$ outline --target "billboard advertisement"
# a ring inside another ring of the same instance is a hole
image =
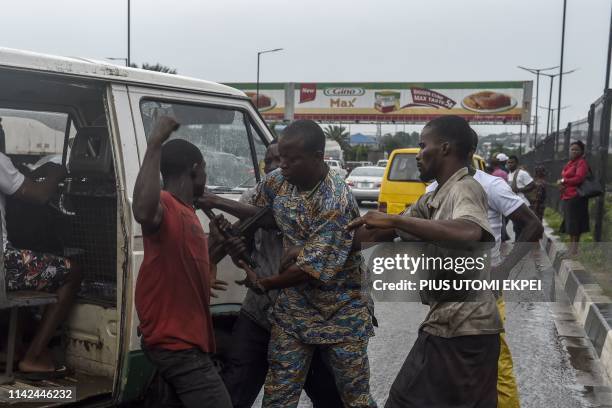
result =
[[[389,122],[422,123],[439,116],[453,114],[462,116],[472,122],[487,123],[528,123],[530,118],[532,81],[515,81],[511,82],[450,82],[428,83],[259,83],[259,100],[256,101],[256,83],[229,83],[228,85],[244,91],[254,102],[266,120],[301,119],[310,119],[327,122]],[[286,96],[293,100],[287,103]]]

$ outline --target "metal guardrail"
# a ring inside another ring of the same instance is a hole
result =
[[[612,94],[612,89],[608,89],[601,97],[590,106],[587,118],[568,123],[565,129],[553,133],[536,145],[535,148],[521,157],[521,163],[533,174],[535,166],[540,165],[546,167],[547,195],[547,206],[560,210],[561,206],[560,194],[556,182],[560,177],[561,172],[569,158],[569,147],[572,141],[580,140],[586,144],[585,157],[595,176],[608,191],[612,191],[612,152],[610,145]],[[591,217],[594,226],[593,234],[596,241],[601,241],[605,217],[605,195],[596,199],[596,204],[592,206]]]

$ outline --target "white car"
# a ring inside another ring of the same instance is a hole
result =
[[[382,181],[385,170],[385,167],[371,166],[362,166],[354,169],[346,179],[347,183],[351,190],[355,198],[359,204],[363,201],[377,201],[379,196]]]
[[[383,168],[387,166],[388,160],[386,159],[382,159],[384,160],[379,160],[376,165],[376,166],[380,167],[384,167]]]
[[[337,172],[342,178],[346,178],[347,175],[347,171],[341,166],[340,161],[336,160],[325,160],[325,162],[330,168],[330,170]]]

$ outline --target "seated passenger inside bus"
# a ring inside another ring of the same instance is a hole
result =
[[[59,325],[66,319],[80,286],[81,278],[77,265],[70,259],[42,252],[15,248],[7,240],[5,213],[7,196],[23,202],[38,204],[46,204],[57,189],[59,184],[66,176],[66,170],[64,166],[49,162],[39,168],[34,172],[26,175],[15,167],[8,156],[0,152],[0,214],[2,229],[2,242],[4,254],[5,281],[8,291],[42,291],[57,294],[57,302],[46,306],[40,323],[28,347],[18,346],[15,358],[18,362],[19,371],[16,375],[23,379],[40,380],[63,377],[68,373],[65,366],[56,367],[48,345]],[[34,182],[36,178],[44,178],[43,182]]]

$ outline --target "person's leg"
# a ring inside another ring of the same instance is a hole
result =
[[[231,400],[223,383],[209,355],[197,349],[192,349],[176,351],[159,349],[150,349],[142,348],[146,356],[154,365],[164,380],[169,384],[173,391],[164,404],[172,406],[177,397],[185,408],[202,408],[206,407],[225,408],[232,408]]]
[[[418,336],[395,379],[392,384],[385,406],[385,408],[416,408],[430,406],[431,397],[435,396],[435,384],[431,384],[426,380],[422,374],[428,367],[427,361],[426,344],[430,335],[420,329]]]
[[[334,375],[338,389],[345,407],[356,408],[371,408],[377,406],[370,392],[370,386],[369,382],[370,378],[369,362],[367,352],[368,340],[362,340],[325,346],[322,351],[328,359]]]
[[[19,363],[19,371],[24,372],[53,372],[55,368],[47,348],[49,342],[58,326],[65,320],[81,285],[81,274],[77,265],[68,259],[48,254],[37,253],[32,251],[8,248],[5,252],[5,262],[8,290],[40,290],[56,293],[58,298],[56,303],[47,306],[37,331],[23,358]]]
[[[314,346],[303,343],[283,331],[280,327],[273,324],[272,328],[268,354],[269,369],[266,378],[264,389],[263,408],[297,408],[314,349]]]
[[[250,408],[256,399],[264,383],[268,369],[267,353],[270,336],[269,332],[255,323],[248,317],[240,312],[232,331],[232,344],[229,350],[226,362],[221,375],[232,401],[233,408]]]
[[[502,243],[507,241],[509,240],[509,236],[507,232],[507,218],[503,216],[502,215],[502,220],[501,239]]]
[[[570,235],[570,241],[568,251],[568,256],[576,256],[578,251],[578,249],[579,235]]]
[[[513,230],[515,235],[514,238],[514,242],[517,242],[517,240],[520,235],[523,228],[523,226],[519,223],[517,223],[513,221]]]
[[[333,373],[329,364],[323,357],[323,354],[320,348],[316,348],[311,361],[310,369],[307,375],[306,381],[304,385],[304,390],[312,402],[314,408],[343,408],[343,404],[335,380]]]
[[[497,395],[498,408],[520,408],[518,389],[515,377],[513,371],[513,363],[512,356],[505,338],[505,333],[500,333],[500,352],[498,362]],[[505,323],[505,304],[502,298],[498,298],[497,304],[501,319]]]
[[[419,336],[393,384],[385,408],[409,408],[469,406],[475,408],[497,408],[497,376],[499,353],[499,334],[465,336],[450,338],[437,337],[420,330]]]

